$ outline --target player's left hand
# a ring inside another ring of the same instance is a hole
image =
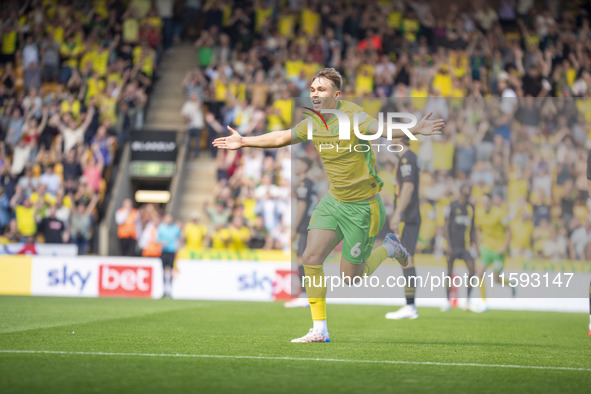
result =
[[[441,130],[442,130],[446,122],[442,119],[433,120],[429,120],[432,114],[432,111],[424,117],[419,121],[412,131],[414,134],[425,135],[429,136],[432,135],[438,135],[442,134]]]
[[[234,150],[242,148],[244,145],[243,137],[236,130],[229,126],[226,128],[231,132],[231,136],[218,138],[213,141],[213,146],[218,147],[216,148],[223,149]]]
[[[400,213],[399,213],[395,211],[390,221],[389,226],[390,224],[390,229],[393,233],[398,234],[399,230],[400,218]]]

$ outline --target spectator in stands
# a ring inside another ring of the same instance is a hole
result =
[[[250,228],[250,235],[251,235],[249,243],[249,248],[254,249],[262,249],[265,245],[267,241],[268,233],[264,225],[264,220],[261,216],[257,216],[254,222]]]
[[[10,221],[10,201],[7,194],[2,186],[0,186],[0,236],[3,235]]]
[[[54,171],[54,165],[47,165],[44,170],[44,172],[39,179],[39,183],[46,186],[47,192],[54,196],[56,195],[60,187],[62,181],[60,177]]]
[[[215,227],[218,225],[223,225],[227,224],[231,214],[230,209],[224,207],[224,204],[221,202],[216,202],[215,208],[211,208],[207,202],[204,206],[204,209],[207,215],[212,226]]]
[[[36,190],[39,184],[39,178],[34,177],[33,172],[31,165],[25,166],[25,171],[23,175],[18,179],[18,186],[22,191],[25,196],[28,197],[32,194],[34,190]]]
[[[229,248],[232,238],[230,231],[226,228],[224,223],[214,223],[211,239],[211,248],[215,250],[226,250]]]
[[[65,158],[62,162],[63,170],[63,183],[66,190],[76,190],[78,180],[82,175],[82,168],[79,161],[76,158],[77,154],[75,149],[72,149],[66,153]]]
[[[33,237],[37,231],[36,218],[37,212],[41,207],[43,203],[43,199],[39,199],[36,204],[32,203],[29,197],[24,197],[21,190],[18,188],[10,203],[11,207],[15,213],[16,224],[16,228],[22,237]]]
[[[97,144],[92,147],[92,152],[86,152],[83,156],[89,157],[88,161],[81,160],[81,166],[83,171],[83,175],[87,182],[89,187],[95,192],[99,192],[103,172],[104,168],[104,164],[103,157]]]
[[[234,217],[228,228],[230,234],[231,240],[229,245],[229,249],[235,251],[242,251],[247,248],[249,242],[251,237],[248,227],[244,225],[242,217],[238,216],[234,216]]]
[[[69,242],[69,235],[65,223],[56,217],[57,210],[57,206],[54,204],[49,207],[48,213],[46,217],[42,218],[38,225],[40,234],[42,234],[45,243],[49,243],[60,244]]]
[[[118,226],[117,235],[119,240],[121,255],[124,256],[135,256],[136,252],[136,243],[141,229],[140,216],[138,211],[133,206],[131,199],[127,198],[122,202],[122,207],[118,209],[115,216],[115,220]]]
[[[191,155],[198,158],[201,144],[201,135],[204,125],[204,116],[200,101],[197,92],[192,92],[188,101],[185,102],[181,110],[181,114],[186,122],[188,135],[187,141],[187,145]],[[195,144],[193,150],[190,150],[191,142],[195,138]]]
[[[92,235],[93,221],[93,216],[95,208],[98,202],[98,195],[94,195],[87,206],[83,202],[78,202],[70,218],[70,235],[73,243],[77,245],[79,255],[86,255],[87,247]]]
[[[197,211],[191,214],[191,221],[185,224],[183,231],[183,235],[186,248],[193,250],[199,250],[203,249],[208,242],[208,231],[206,226],[200,223],[200,215]]]

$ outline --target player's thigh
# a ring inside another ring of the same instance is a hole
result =
[[[321,229],[310,229],[308,232],[307,246],[302,256],[303,265],[322,265],[328,256],[340,241],[342,239],[336,231]]]
[[[345,212],[340,223],[344,241],[341,262],[341,272],[346,276],[359,276],[363,274],[365,267],[365,262],[371,254],[378,235],[385,222],[385,209],[380,196],[371,200],[359,202]]]
[[[302,255],[302,260],[304,265],[322,265],[324,261],[337,244],[344,238],[338,224],[339,203],[332,195],[326,194],[317,205],[314,210],[308,227],[307,244]]]

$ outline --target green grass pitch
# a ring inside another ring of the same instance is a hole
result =
[[[328,305],[330,344],[291,344],[290,339],[305,334],[311,325],[308,309],[286,309],[279,303],[210,302],[199,301],[17,297],[2,296],[0,302],[0,393],[71,393],[94,392],[114,393],[233,392],[249,393],[416,392],[588,392],[591,387],[591,339],[587,335],[588,314],[495,311],[479,314],[456,310],[445,313],[429,308],[419,308],[420,319],[412,321],[390,321],[383,318],[393,307]]]

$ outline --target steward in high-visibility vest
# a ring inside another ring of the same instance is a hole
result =
[[[118,226],[117,233],[120,242],[121,252],[122,256],[134,256],[136,253],[136,241],[138,237],[140,222],[140,215],[138,211],[132,207],[131,199],[125,199],[122,206],[116,213],[115,218]]]

